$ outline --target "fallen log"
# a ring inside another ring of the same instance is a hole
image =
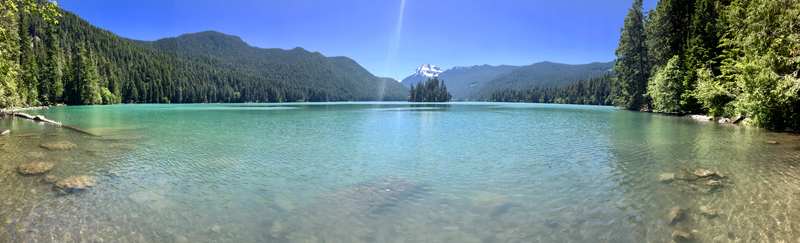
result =
[[[41,115],[34,116],[24,113],[13,113],[14,116],[21,117],[32,120],[37,121],[39,121],[47,123],[72,129],[82,133],[87,134],[93,136],[100,136],[98,135],[93,133],[73,126],[67,125],[48,119]]]

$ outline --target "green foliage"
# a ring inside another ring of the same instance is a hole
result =
[[[539,87],[523,90],[513,90],[509,89],[493,92],[489,100],[495,102],[515,102],[538,103],[586,104],[587,105],[612,105],[611,94],[611,87],[613,75],[606,73],[603,77],[592,78],[563,86],[557,87]]]
[[[631,89],[635,83],[628,77],[631,73],[655,71],[655,76],[651,78],[649,94],[653,101],[648,104],[659,110],[685,112],[704,112],[714,116],[732,117],[745,114],[751,123],[768,128],[785,128],[800,130],[800,55],[800,0],[660,0],[655,10],[651,10],[645,23],[646,42],[648,47],[648,66],[641,68],[629,65],[620,65],[620,69],[615,68],[619,81],[615,83],[616,105],[629,108]],[[631,42],[624,32],[620,42],[620,49],[627,50]],[[624,30],[628,30],[633,14],[629,13]],[[621,56],[617,64],[625,64]],[[641,2],[635,1],[634,6]]]
[[[727,23],[726,45],[738,51],[737,55],[731,55],[722,69],[729,69],[736,74],[732,79],[742,94],[733,102],[737,113],[746,114],[751,118],[752,123],[772,128],[787,127],[800,130],[800,117],[796,116],[800,97],[800,59],[795,53],[800,47],[800,0],[755,0],[753,1],[734,1],[725,19]]]
[[[452,97],[452,95],[448,92],[443,80],[439,81],[438,76],[433,78],[429,78],[425,83],[418,82],[416,90],[412,84],[410,90],[407,100],[409,102],[449,102]]]
[[[645,97],[650,68],[648,64],[648,56],[645,31],[643,24],[645,20],[642,10],[642,0],[635,0],[624,21],[624,26],[621,30],[621,34],[618,48],[614,51],[617,57],[615,61],[614,70],[616,77],[614,80],[614,105],[628,109],[637,110],[646,108],[647,104]]]
[[[657,111],[670,112],[677,112],[681,110],[680,102],[683,86],[679,64],[680,60],[679,56],[673,56],[668,62],[664,68],[659,68],[650,79],[648,85],[648,90],[647,94],[652,100],[653,109]]]
[[[17,91],[17,76],[19,72],[18,54],[19,44],[18,27],[16,14],[17,8],[14,2],[10,0],[1,0],[0,5],[0,37],[0,107],[12,107],[19,104],[20,100]]]

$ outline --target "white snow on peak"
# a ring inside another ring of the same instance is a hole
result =
[[[402,80],[398,79],[393,79],[396,80],[398,82],[402,82]]]
[[[420,67],[416,69],[414,73],[413,72],[411,76],[418,75],[424,76],[430,78],[436,76],[445,71],[440,68],[436,66],[428,64],[425,64]]]

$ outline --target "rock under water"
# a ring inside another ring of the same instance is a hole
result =
[[[31,162],[33,163],[24,164],[19,166],[19,173],[25,175],[34,175],[44,173],[50,171],[55,165],[54,163],[48,162]]]
[[[52,150],[63,150],[75,148],[77,147],[77,145],[73,143],[66,141],[59,141],[55,142],[51,142],[42,144],[40,146],[47,149]]]
[[[367,215],[374,214],[389,210],[416,193],[422,190],[425,186],[421,182],[405,178],[397,177],[391,177],[389,178],[362,182],[357,184],[336,190],[303,208],[304,211],[315,213],[322,212],[325,214],[338,214],[343,216],[351,214],[358,215]]]
[[[91,187],[95,184],[93,177],[86,175],[79,176],[74,176],[58,180],[55,185],[57,187],[63,189],[72,189],[85,190]]]

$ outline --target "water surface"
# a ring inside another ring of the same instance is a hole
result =
[[[800,206],[796,199],[800,190],[800,145],[797,135],[771,132],[761,129],[694,121],[686,118],[624,111],[609,107],[538,104],[475,103],[425,104],[394,103],[303,103],[295,104],[231,104],[131,105],[64,107],[29,112],[103,135],[94,137],[68,129],[15,118],[0,119],[0,130],[10,129],[13,135],[0,138],[0,240],[26,242],[44,241],[201,242],[670,242],[674,231],[691,232],[697,242],[793,241],[800,238]],[[701,193],[658,181],[661,174],[675,172],[683,168],[713,170],[724,174],[723,186],[710,193]],[[60,177],[91,175],[98,183],[86,191],[61,191],[42,181],[45,175],[23,176],[16,172],[19,165],[36,161],[48,161],[57,164],[48,174]],[[76,143],[77,148],[55,152],[39,146],[52,140]],[[667,217],[673,207],[685,208],[687,216],[673,224]],[[702,215],[701,205],[717,211],[717,216]]]

